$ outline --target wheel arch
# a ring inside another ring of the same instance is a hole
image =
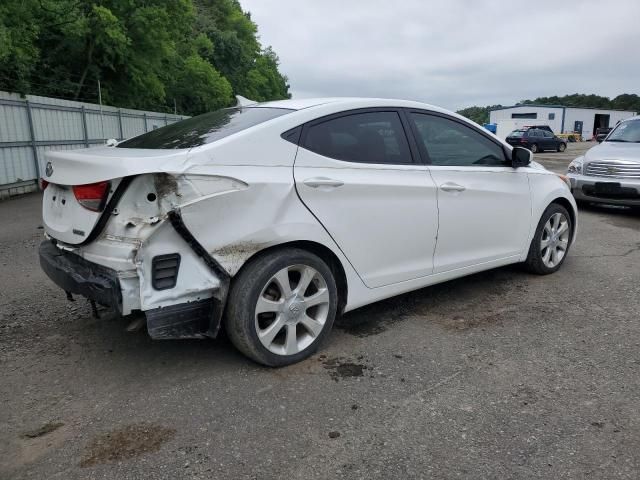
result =
[[[577,213],[569,200],[563,197],[557,197],[549,203],[549,205],[553,204],[557,204],[565,208],[568,212],[570,216],[571,224],[571,238],[573,242],[573,240],[577,226]]]
[[[257,259],[274,251],[289,248],[298,248],[314,254],[321,258],[329,267],[333,273],[335,278],[338,296],[337,314],[342,314],[347,304],[348,292],[348,283],[345,269],[337,255],[328,247],[317,242],[306,240],[296,240],[282,243],[265,248],[255,253],[246,259],[242,266],[232,277],[231,282],[244,270]]]

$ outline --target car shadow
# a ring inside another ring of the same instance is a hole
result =
[[[118,370],[134,369],[144,371],[180,372],[184,375],[216,366],[218,372],[237,371],[239,367],[246,371],[268,369],[249,360],[236,350],[222,328],[216,339],[151,340],[144,327],[134,332],[127,331],[127,327],[136,317],[119,317],[111,313],[103,313],[100,319],[93,319],[88,306],[77,313],[77,318],[63,334],[57,332],[49,341],[60,345],[46,347],[50,353],[58,352],[63,356],[74,355],[69,349],[81,349],[82,354],[91,364],[91,368],[114,367]],[[361,337],[382,333],[394,325],[410,317],[436,313],[437,321],[456,330],[465,330],[481,324],[469,312],[476,308],[491,313],[490,303],[502,303],[506,294],[525,291],[529,276],[517,264],[483,272],[411,292],[365,306],[344,315],[336,320],[336,329],[345,333]],[[466,316],[463,320],[458,317],[461,312]],[[491,316],[483,315],[485,320]]]
[[[379,334],[409,317],[431,315],[445,328],[461,331],[485,324],[497,317],[492,314],[491,304],[498,304],[504,306],[504,298],[513,293],[524,293],[530,275],[519,265],[511,265],[478,273],[420,289],[365,306],[345,314],[336,320],[337,327],[349,334],[361,337]],[[483,310],[478,316],[475,310]]]
[[[640,207],[631,207],[605,204],[595,203],[581,203],[579,206],[579,212],[585,212],[603,215],[603,220],[607,223],[617,227],[628,228],[636,230],[640,230]]]

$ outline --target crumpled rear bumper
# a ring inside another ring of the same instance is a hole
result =
[[[58,248],[52,240],[46,240],[41,243],[39,250],[40,263],[43,270],[54,283],[67,292],[85,297],[122,314],[122,288],[117,272],[107,267],[86,260],[77,254]],[[224,305],[219,298],[211,298],[198,301],[180,303],[145,311],[148,332],[152,339],[174,339],[216,337],[219,329]]]
[[[116,272],[106,267],[90,262],[75,254],[59,249],[51,240],[46,240],[41,243],[39,250],[40,263],[43,270],[50,279],[65,291],[83,296],[101,305],[112,308],[122,313],[122,301],[120,283]]]

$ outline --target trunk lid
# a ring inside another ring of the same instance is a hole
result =
[[[48,182],[43,194],[43,224],[48,235],[67,244],[75,245],[85,242],[95,228],[124,178],[147,173],[162,172],[182,172],[188,168],[187,161],[188,150],[163,150],[127,149],[108,147],[99,147],[90,149],[47,153],[45,157],[46,164],[44,181]],[[97,197],[92,202],[91,197]],[[100,183],[107,182],[107,186]]]

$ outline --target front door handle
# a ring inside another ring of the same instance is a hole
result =
[[[310,178],[303,181],[304,184],[312,188],[326,187],[330,187],[334,188],[339,187],[344,185],[343,181],[332,179],[325,177],[313,177],[315,178]]]
[[[448,182],[441,185],[440,189],[447,192],[461,192],[467,189],[463,186],[452,182]]]

